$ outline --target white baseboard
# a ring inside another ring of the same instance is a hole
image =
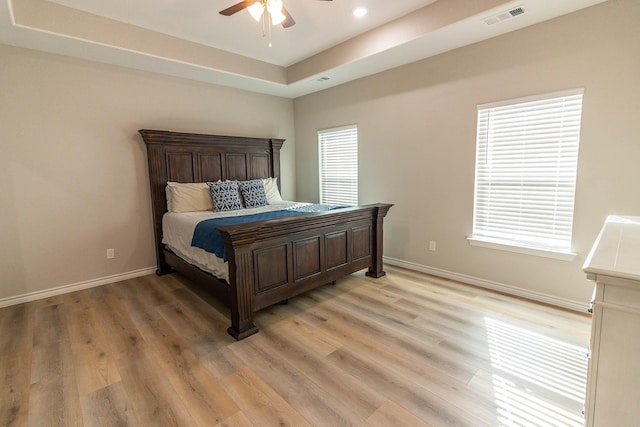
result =
[[[419,264],[383,256],[383,262],[392,265],[472,285],[556,306],[579,312],[587,312],[588,304],[583,302],[560,298],[550,295],[536,292],[492,281]],[[62,286],[54,288],[6,298],[0,299],[0,308],[81,290],[152,274],[156,271],[156,266],[147,268]]]
[[[453,280],[471,285],[480,287],[523,298],[575,311],[586,313],[588,309],[588,303],[561,298],[546,294],[532,291],[500,283],[467,275],[448,271],[388,257],[383,257],[383,262],[392,265],[428,274],[439,277]]]
[[[105,277],[90,280],[62,286],[58,287],[11,297],[0,299],[0,308],[46,298],[85,289],[134,278],[154,273],[156,270],[156,266],[147,268]]]

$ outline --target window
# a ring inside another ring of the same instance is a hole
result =
[[[357,146],[358,138],[356,125],[352,125],[318,131],[320,182],[320,203],[340,205],[358,205],[358,167]]]
[[[537,97],[478,106],[478,119],[473,232],[470,243],[506,249],[500,245],[509,245],[511,250],[567,259],[572,259],[571,244],[583,90],[578,90]]]

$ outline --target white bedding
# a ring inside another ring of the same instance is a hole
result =
[[[213,218],[248,215],[265,212],[285,209],[298,206],[304,206],[310,204],[288,201],[284,201],[261,207],[222,212],[203,211],[191,212],[167,212],[163,217],[163,243],[176,254],[186,261],[212,274],[216,277],[228,281],[228,263],[203,249],[191,246],[194,231],[197,224],[202,221]]]

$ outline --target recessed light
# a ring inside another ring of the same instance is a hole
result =
[[[352,12],[354,16],[359,18],[365,16],[368,12],[368,10],[364,7],[357,7],[353,9]]]

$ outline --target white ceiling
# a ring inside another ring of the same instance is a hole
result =
[[[288,29],[278,26],[271,27],[272,47],[268,47],[267,39],[262,37],[262,25],[253,20],[246,10],[227,17],[220,15],[219,11],[239,2],[241,0],[193,0],[187,1],[159,0],[49,0],[56,3],[148,29],[172,35],[187,40],[236,53],[273,64],[286,67],[362,33],[434,2],[436,0],[339,0],[329,1],[307,0],[286,0],[286,8],[297,23]],[[365,19],[356,19],[350,11],[358,5],[365,5],[371,10]]]
[[[287,29],[277,26],[271,28],[272,47],[268,47],[268,37],[262,37],[262,25],[254,21],[246,10],[229,17],[222,16],[217,12],[239,2],[235,0],[5,0],[0,3],[0,43],[36,49],[265,93],[292,98],[323,89],[518,29],[601,2],[606,0],[360,0],[285,0],[285,5],[297,24]],[[522,6],[526,13],[489,26],[484,19]],[[351,12],[356,6],[365,6],[370,12],[363,18],[354,18]],[[326,81],[318,81],[320,77],[329,77]]]

